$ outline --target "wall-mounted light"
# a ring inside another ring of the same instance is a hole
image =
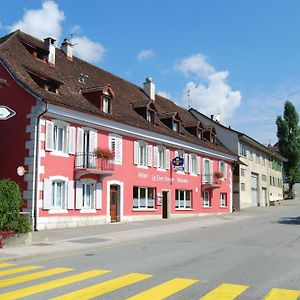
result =
[[[17,169],[17,174],[22,177],[23,176],[24,176],[26,172],[27,172],[23,166],[19,166]]]

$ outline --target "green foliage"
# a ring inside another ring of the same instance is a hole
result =
[[[21,193],[18,184],[10,180],[0,180],[0,230],[10,230],[17,233],[23,233],[28,232],[32,230],[30,222],[26,217],[20,215],[19,211],[21,207],[22,203]]]
[[[282,155],[288,159],[288,161],[284,163],[284,171],[289,183],[289,190],[291,191],[293,186],[298,180],[300,176],[298,167],[300,162],[300,131],[298,123],[299,123],[299,116],[294,106],[290,101],[286,101],[284,107],[284,112],[283,116],[278,116],[276,121],[277,127],[277,133],[279,150]]]

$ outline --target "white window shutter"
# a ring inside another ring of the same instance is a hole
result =
[[[95,149],[96,147],[97,149],[97,131],[91,130],[89,132],[89,152],[93,152]]]
[[[174,158],[178,157],[178,151],[174,151]]]
[[[227,179],[227,164],[228,163],[224,162],[224,179]]]
[[[83,165],[83,147],[84,147],[83,143],[83,139],[84,133],[83,129],[79,127],[78,129],[77,127],[77,145],[76,154],[77,152],[76,161],[76,166],[78,167],[82,167]]]
[[[213,180],[213,176],[214,178],[213,173],[214,173],[213,166],[213,162],[214,161],[210,160],[210,173],[209,171],[210,175],[210,180],[212,183]]]
[[[147,166],[151,167],[152,165],[152,155],[153,157],[152,152],[152,145],[147,145]]]
[[[197,175],[200,175],[200,167],[201,161],[199,156],[196,157],[197,167]]]
[[[67,191],[68,189],[67,196],[67,209],[74,209],[74,181],[72,180],[68,182],[68,184]]]
[[[205,159],[203,159],[202,162],[202,182],[204,183],[205,182],[205,178],[207,174],[206,175],[205,164]]]
[[[110,150],[114,151],[115,155],[114,162],[118,164],[122,164],[122,137],[109,135],[109,146]]]
[[[54,132],[54,123],[50,121],[46,120],[46,131],[45,146],[45,150],[50,151],[52,151],[54,146],[53,144],[54,138],[53,134]]]
[[[158,147],[156,146],[154,146],[154,167],[156,167],[157,169],[158,165]]]
[[[187,172],[188,172],[189,168],[188,169],[189,166],[188,165],[189,155],[185,153],[184,156],[184,171]]]
[[[76,181],[76,209],[81,209],[82,207],[82,201],[83,189],[83,185],[81,181]]]
[[[117,162],[120,164],[122,164],[122,137],[118,137],[116,140],[116,148]]]
[[[139,161],[139,143],[136,141],[134,141],[134,164],[135,164],[137,165]]]
[[[43,209],[45,209],[49,210],[51,207],[52,188],[52,181],[49,179],[44,179],[44,189],[43,196],[44,194],[43,205]]]
[[[171,169],[170,168],[170,150],[168,149],[166,149],[165,152],[166,153],[165,158],[166,159],[165,164],[167,170]]]
[[[68,150],[69,154],[75,154],[75,144],[76,128],[72,126],[70,127],[68,127]]]
[[[102,209],[102,182],[100,182],[96,184],[96,209]]]
[[[192,154],[189,154],[189,163],[188,172],[191,173],[192,173]]]

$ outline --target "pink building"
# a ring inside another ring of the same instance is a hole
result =
[[[233,153],[218,144],[214,128],[204,126],[187,111],[165,98],[155,94],[155,86],[151,78],[147,78],[142,88],[73,56],[71,43],[66,39],[58,50],[53,39],[47,38],[44,42],[22,32],[17,31],[0,39],[0,77],[6,80],[7,86],[0,90],[0,105],[5,105],[16,111],[16,116],[6,121],[1,121],[0,136],[2,141],[0,178],[11,178],[19,183],[23,193],[24,205],[23,210],[29,213],[36,229],[45,229],[87,225],[200,215],[208,213],[230,213],[232,208],[232,167],[236,158]],[[27,170],[24,176],[18,176],[16,170],[21,165]],[[184,165],[174,167],[172,162],[175,158]],[[109,157],[110,152],[115,154],[113,159]]]

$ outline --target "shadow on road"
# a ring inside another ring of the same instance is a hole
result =
[[[294,225],[300,225],[300,216],[296,216],[298,217],[289,217],[281,218],[278,222],[279,224]]]

